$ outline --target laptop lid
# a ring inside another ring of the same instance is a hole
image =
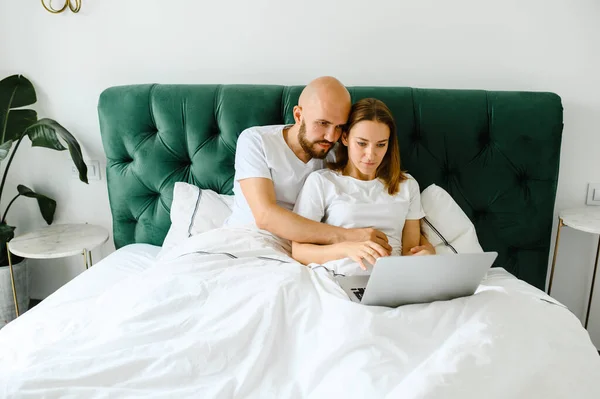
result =
[[[374,266],[367,284],[361,303],[367,305],[395,307],[406,304],[425,303],[441,300],[448,300],[473,294],[498,255],[497,252],[446,254],[422,256],[392,256],[379,258]]]

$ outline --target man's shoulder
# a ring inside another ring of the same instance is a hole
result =
[[[255,126],[247,128],[242,131],[238,139],[261,140],[265,138],[270,138],[279,134],[281,134],[285,125],[267,125],[265,126]]]

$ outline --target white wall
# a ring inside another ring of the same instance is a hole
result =
[[[39,97],[37,108],[43,116],[55,118],[77,135],[88,159],[105,161],[99,132],[96,108],[99,92],[112,85],[153,82],[166,83],[252,83],[303,84],[321,74],[335,75],[348,85],[400,85],[417,87],[555,91],[563,98],[565,120],[557,208],[583,205],[588,182],[600,182],[600,159],[595,153],[600,147],[600,23],[600,2],[593,0],[506,0],[502,2],[475,0],[438,1],[376,0],[317,1],[291,2],[270,0],[202,2],[190,0],[168,1],[146,0],[84,0],[80,14],[50,15],[36,0],[0,2],[0,77],[22,72],[35,83]],[[112,228],[105,179],[85,185],[69,177],[69,155],[24,146],[18,156],[11,175],[13,183],[22,182],[55,197],[58,202],[56,222],[91,222]],[[597,238],[567,229],[562,235],[553,294],[579,316],[584,314]],[[56,261],[35,262],[33,296],[45,297],[83,269],[81,258]],[[21,233],[43,224],[34,203],[23,199],[11,217]],[[590,330],[596,345],[600,347],[600,298],[593,307]],[[114,248],[108,243],[95,258],[106,256]]]

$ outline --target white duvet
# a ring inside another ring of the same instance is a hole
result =
[[[541,292],[499,269],[492,269],[474,296],[448,301],[390,309],[353,304],[329,277],[294,262],[272,248],[267,238],[236,229],[222,229],[191,238],[145,270],[108,287],[98,294],[84,299],[61,302],[61,306],[40,306],[0,330],[0,398],[513,398],[600,398],[600,359],[579,321],[567,310]]]

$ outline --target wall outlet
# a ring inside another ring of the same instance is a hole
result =
[[[588,186],[586,205],[596,205],[600,206],[600,183],[589,183]]]
[[[89,161],[85,161],[88,169],[87,173],[88,181],[93,180],[101,180],[101,175],[99,161],[93,160]],[[79,173],[75,165],[71,164],[71,174],[74,178],[79,179]]]

